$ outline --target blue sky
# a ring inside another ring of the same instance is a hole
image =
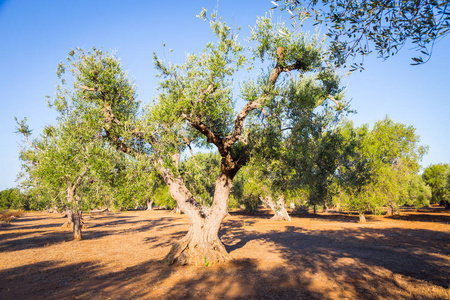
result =
[[[56,114],[46,106],[45,95],[53,95],[55,90],[57,64],[66,58],[70,49],[77,47],[88,49],[94,46],[109,50],[116,50],[124,68],[135,81],[139,97],[144,102],[150,101],[155,95],[157,83],[152,63],[152,53],[156,52],[171,61],[181,62],[186,53],[201,50],[212,37],[208,25],[194,17],[204,6],[210,11],[217,6],[217,0],[177,1],[120,1],[108,0],[48,1],[44,0],[18,1],[0,1],[0,139],[3,144],[0,148],[0,190],[15,186],[15,179],[20,170],[19,152],[22,138],[15,133],[14,115],[21,119],[26,116],[31,127],[37,135],[45,125],[54,123]],[[385,61],[372,56],[365,60],[365,72],[355,73],[344,79],[347,86],[347,97],[352,99],[352,107],[359,113],[350,117],[357,124],[367,123],[372,124],[388,115],[395,121],[415,126],[423,144],[430,145],[430,151],[422,162],[423,166],[438,163],[450,163],[450,101],[447,90],[450,86],[450,59],[448,53],[450,49],[450,38],[445,38],[435,46],[432,59],[426,65],[410,66],[410,57],[413,53],[405,49],[399,54]],[[254,26],[257,15],[263,15],[273,4],[265,0],[227,1],[219,1],[219,13],[233,28],[242,27],[242,38],[247,35],[249,25]],[[277,12],[276,16],[285,16],[284,13]]]

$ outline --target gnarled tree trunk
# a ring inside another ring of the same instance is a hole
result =
[[[68,208],[66,211],[67,221],[61,226],[64,228],[69,228],[73,226],[73,214],[72,209]]]
[[[74,240],[81,240],[82,238],[81,229],[82,231],[82,212],[79,206],[79,199],[75,197],[75,193],[77,188],[80,184],[83,177],[87,172],[90,168],[86,168],[78,178],[74,184],[69,184],[67,191],[67,200],[70,206],[70,214],[68,211],[68,216],[71,215],[73,227],[73,234]]]
[[[291,221],[291,219],[285,207],[285,199],[283,194],[279,197],[277,202],[274,202],[270,194],[265,197],[260,197],[261,201],[267,206],[271,208],[274,213],[274,215],[270,220],[274,221],[278,221],[282,220]]]
[[[364,213],[360,213],[359,216],[359,222],[362,223],[366,223],[366,219]]]
[[[76,210],[78,211],[74,211],[73,216],[73,232],[74,240],[81,240],[82,238],[82,211]]]
[[[153,206],[154,200],[147,199],[147,210],[153,210]]]
[[[399,209],[397,208],[393,205],[389,203],[388,202],[386,215],[388,216],[399,215]]]
[[[165,263],[183,265],[187,264],[198,265],[208,265],[227,261],[231,258],[218,236],[218,231],[223,220],[227,214],[228,198],[232,181],[230,177],[222,173],[216,182],[216,186],[212,208],[207,208],[203,207],[194,199],[192,194],[186,188],[181,177],[173,178],[170,174],[166,173],[164,177],[169,187],[169,191],[178,204],[181,209],[189,218],[190,226],[188,233],[180,240],[175,243],[164,259]]]

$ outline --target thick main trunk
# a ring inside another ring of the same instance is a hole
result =
[[[164,259],[166,263],[170,264],[184,265],[188,264],[201,266],[202,265],[207,266],[213,264],[224,262],[231,258],[218,236],[221,223],[227,214],[228,198],[231,186],[231,178],[222,173],[216,182],[216,185],[213,205],[209,209],[201,206],[194,200],[192,195],[187,189],[182,181],[178,178],[172,178],[169,176],[165,178],[168,183],[170,193],[177,202],[182,211],[188,216],[190,224],[189,232],[180,240],[175,243]]]
[[[67,200],[70,206],[70,209],[68,209],[68,217],[71,216],[73,227],[73,234],[74,240],[81,240],[82,238],[81,229],[82,231],[82,212],[79,208],[78,201],[75,197],[76,186],[74,187],[69,186],[67,190]]]
[[[278,221],[282,220],[291,221],[291,219],[285,207],[285,203],[284,196],[282,195],[278,198],[277,202],[273,201],[273,198],[269,195],[265,196],[267,197],[262,197],[260,198],[266,206],[270,207],[274,213],[274,215],[270,220],[274,221]]]
[[[82,231],[81,233],[82,227],[82,211],[75,211],[73,214],[73,232],[74,240],[81,240],[82,238]]]
[[[391,205],[388,204],[387,206],[387,210],[386,215],[388,216],[399,215],[399,210],[395,206]]]
[[[359,222],[362,223],[366,223],[366,219],[364,213],[361,214],[360,212],[359,217]]]
[[[169,264],[184,265],[209,266],[209,265],[227,261],[230,257],[218,236],[218,228],[212,223],[198,218],[197,220],[191,221],[190,228],[187,234],[173,245],[170,251],[163,260]]]

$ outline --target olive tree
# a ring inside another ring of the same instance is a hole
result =
[[[348,144],[341,149],[342,153],[341,165],[339,169],[342,192],[335,198],[335,202],[345,207],[358,210],[361,222],[365,222],[364,212],[369,210],[375,213],[381,213],[383,207],[387,207],[389,214],[393,214],[399,207],[405,203],[411,176],[419,171],[419,162],[428,149],[419,144],[420,140],[416,133],[414,127],[395,122],[388,118],[377,122],[372,129],[365,125],[355,128],[352,123],[346,123],[340,131]]]
[[[120,151],[138,158],[145,154],[152,162],[152,167],[160,173],[178,207],[187,215],[190,225],[188,233],[173,245],[165,260],[168,264],[209,264],[226,261],[230,258],[218,235],[219,228],[227,213],[232,182],[239,170],[249,162],[252,145],[252,130],[246,126],[246,120],[251,116],[261,116],[277,103],[310,101],[313,105],[318,106],[329,101],[337,101],[335,97],[339,93],[338,78],[327,65],[321,41],[316,36],[310,37],[306,34],[292,32],[282,24],[273,24],[270,17],[261,17],[251,32],[250,42],[251,57],[245,56],[245,49],[238,41],[238,36],[213,13],[208,21],[218,41],[208,43],[201,54],[188,54],[184,64],[172,64],[164,62],[155,54],[154,61],[160,77],[159,93],[153,105],[149,106],[141,116],[137,116],[137,102],[131,94],[127,94],[122,88],[131,86],[121,70],[120,64],[116,58],[97,49],[87,53],[80,51],[71,56],[69,62],[73,77],[83,96],[82,100],[100,113],[103,124],[102,137]],[[203,205],[188,188],[181,169],[181,157],[191,144],[196,147],[215,147],[220,156],[219,171],[214,184],[214,193],[211,205]],[[264,63],[268,70],[242,83],[240,99],[245,103],[239,111],[234,111],[233,77],[237,71],[250,63],[258,61]],[[310,99],[298,90],[299,82],[306,79],[320,89],[320,96]],[[206,10],[199,17],[206,19]],[[280,120],[286,117],[280,114]]]
[[[188,55],[185,64],[178,65],[166,64],[156,57],[156,65],[163,77],[157,104],[150,109],[148,120],[154,120],[150,128],[159,133],[148,138],[157,153],[169,152],[170,161],[160,159],[159,167],[173,197],[190,220],[190,229],[186,236],[174,245],[166,258],[169,263],[186,263],[203,264],[205,260],[212,263],[227,260],[229,256],[218,236],[220,226],[227,213],[229,195],[233,180],[239,170],[249,162],[253,138],[252,122],[245,128],[245,120],[250,116],[259,116],[263,121],[265,113],[270,115],[279,102],[284,103],[303,101],[309,101],[319,105],[339,92],[337,85],[338,77],[326,67],[320,41],[316,38],[308,38],[306,34],[290,32],[283,24],[273,24],[269,17],[260,18],[249,39],[252,44],[253,56],[251,60],[268,60],[269,71],[260,75],[257,80],[250,79],[241,84],[241,97],[246,103],[239,112],[234,112],[231,79],[236,70],[242,67],[248,59],[243,54],[244,48],[237,42],[237,38],[226,24],[217,19],[213,13],[210,24],[218,39],[216,44],[208,43],[203,53]],[[213,201],[210,207],[201,205],[189,190],[178,172],[179,151],[183,148],[183,135],[196,138],[193,143],[199,147],[207,143],[216,147],[221,158],[219,174],[215,184]],[[307,73],[312,74],[308,78],[320,88],[321,98],[305,98],[298,88]],[[301,75],[296,80],[290,73],[296,71]],[[287,114],[278,114],[279,119],[287,118]],[[164,141],[164,149],[160,148],[160,141]],[[201,17],[207,18],[204,10]]]
[[[83,202],[88,200],[81,197],[80,192],[84,185],[88,184],[87,180],[91,177],[101,177],[100,173],[104,173],[113,168],[109,165],[110,159],[107,157],[115,154],[110,149],[103,146],[102,138],[98,136],[98,132],[92,131],[79,120],[80,114],[67,113],[59,117],[58,126],[54,127],[52,136],[47,141],[44,148],[35,147],[38,151],[36,164],[30,171],[29,176],[36,180],[38,185],[49,187],[58,195],[65,193],[65,197],[58,198],[63,206],[67,209],[68,221],[68,225],[73,226],[74,239],[78,240],[82,238],[81,229],[82,208]]]
[[[446,202],[446,194],[449,193],[447,187],[446,183],[447,179],[447,175],[450,171],[450,166],[447,164],[435,164],[427,167],[422,175],[422,177],[425,182],[431,189],[432,194],[431,201],[433,203],[438,203],[442,205],[446,204],[446,208],[450,206],[450,202]]]
[[[430,204],[431,196],[431,187],[427,186],[423,179],[420,175],[415,174],[412,175],[407,189],[407,193],[406,197],[403,202],[408,205],[414,205],[417,209],[424,206],[428,206]]]
[[[42,136],[33,141],[29,139],[31,132],[25,120],[18,123],[18,132],[24,135],[26,143],[31,147],[22,151],[22,157],[30,161],[26,170],[30,178],[36,182],[35,186],[43,186],[53,191],[62,206],[67,209],[68,224],[73,225],[74,239],[78,240],[82,238],[81,227],[82,209],[91,198],[82,197],[92,182],[100,181],[105,185],[109,183],[109,177],[117,167],[118,153],[109,147],[103,137],[103,110],[108,108],[93,107],[91,102],[86,100],[83,89],[77,77],[66,77],[64,65],[60,64],[57,72],[61,82],[57,87],[55,99],[48,99],[49,106],[54,107],[58,114],[56,125],[44,128]],[[116,88],[113,92],[107,91],[108,95],[117,94],[133,94],[135,90],[128,86]],[[81,70],[86,65],[79,65],[77,69]],[[71,58],[75,55],[75,51],[70,51]],[[91,76],[96,76],[91,72]]]

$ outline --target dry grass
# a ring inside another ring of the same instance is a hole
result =
[[[60,215],[44,213],[28,213],[0,228],[0,299],[450,299],[450,212],[408,212],[399,217],[368,217],[368,224],[359,224],[357,216],[325,214],[293,216],[291,222],[270,222],[270,212],[265,211],[250,215],[234,211],[224,222],[219,235],[234,259],[227,264],[205,267],[170,267],[161,262],[174,240],[183,236],[188,228],[187,217],[164,211],[133,211],[129,212],[90,214],[85,220],[87,226],[82,241],[73,241],[71,231],[60,227],[65,220]]]
[[[24,214],[24,211],[20,210],[2,210],[4,211],[0,211],[0,222],[5,222],[9,223],[13,220],[20,217]]]

